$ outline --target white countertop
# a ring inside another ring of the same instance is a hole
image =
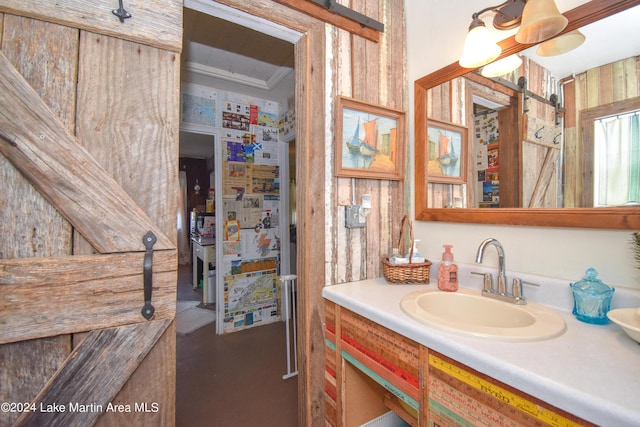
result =
[[[640,426],[640,345],[628,337],[620,327],[612,323],[605,325],[592,325],[577,320],[571,313],[573,301],[568,282],[555,279],[508,274],[508,278],[517,277],[543,284],[540,288],[525,287],[525,296],[532,301],[553,306],[566,322],[567,330],[563,335],[549,340],[527,343],[510,343],[439,330],[414,320],[402,311],[399,303],[404,295],[421,290],[437,290],[437,285],[403,285],[389,284],[382,278],[329,286],[323,288],[323,297],[453,359],[577,416],[601,426]],[[640,292],[627,289],[616,289],[611,308],[636,307],[640,306]],[[470,276],[468,267],[460,266],[460,281],[481,290],[481,278]],[[490,271],[474,265],[473,271]]]

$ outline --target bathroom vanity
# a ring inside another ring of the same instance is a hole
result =
[[[568,328],[562,335],[542,341],[526,342],[508,342],[447,331],[420,323],[402,311],[401,302],[406,295],[422,290],[438,291],[436,285],[393,285],[381,278],[325,287],[323,293],[326,303],[326,356],[325,387],[327,424],[337,426],[359,426],[391,410],[412,426],[479,425],[505,426],[518,425],[582,426],[593,425],[637,426],[640,419],[640,408],[637,404],[640,393],[640,347],[615,325],[591,325],[579,321],[571,315],[570,308],[553,307],[565,321]],[[569,285],[560,283],[543,285],[546,291],[531,294],[538,297],[554,289],[560,307],[570,302]],[[631,298],[619,298],[629,304],[636,304],[637,292],[630,291]],[[462,273],[462,279],[474,284],[469,274]]]

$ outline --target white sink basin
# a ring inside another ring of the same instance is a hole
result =
[[[404,297],[401,301],[401,307],[406,314],[418,321],[431,326],[446,330],[482,337],[505,341],[522,342],[540,341],[560,336],[566,329],[566,325],[562,317],[551,309],[541,305],[529,302],[525,305],[517,305],[483,296],[479,290],[461,288],[457,292],[425,291],[415,292]]]

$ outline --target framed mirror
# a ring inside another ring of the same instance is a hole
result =
[[[582,184],[590,179],[586,166],[587,158],[594,160],[594,149],[585,151],[586,155],[574,159],[576,171],[567,172],[568,166],[562,164],[547,172],[546,180],[558,181],[561,203],[553,204],[558,195],[536,195],[536,188],[523,177],[528,166],[522,160],[529,161],[532,155],[520,146],[527,138],[526,128],[540,129],[544,125],[537,125],[534,116],[522,113],[531,97],[526,88],[514,87],[492,91],[502,93],[503,99],[496,103],[502,107],[495,120],[501,122],[500,139],[510,135],[509,139],[518,143],[502,144],[500,150],[499,197],[493,188],[479,189],[475,179],[491,182],[491,145],[480,155],[469,149],[466,183],[443,183],[430,179],[435,161],[430,156],[434,151],[429,139],[429,119],[465,125],[470,141],[480,133],[472,117],[444,117],[434,110],[443,99],[462,98],[472,99],[467,80],[480,87],[499,87],[495,79],[485,79],[471,69],[461,68],[457,62],[419,79],[415,83],[415,150],[416,216],[417,220],[540,226],[621,229],[640,229],[640,206],[633,203],[618,203],[616,208],[606,204],[593,208],[593,197],[583,197],[586,192],[594,193],[594,189]],[[593,0],[565,13],[569,23],[562,33],[567,33],[640,4],[640,0],[628,1]],[[583,146],[582,140],[590,132],[577,130],[587,122],[581,118],[595,112],[582,107],[574,113],[576,123],[568,123],[576,129],[576,135],[564,135],[566,139],[576,138],[576,146]],[[499,43],[502,53],[498,59],[532,48],[532,46],[518,44],[513,36]],[[442,107],[449,115],[470,114],[473,108],[470,102],[457,114],[451,104]],[[449,82],[466,76],[464,90],[458,92]],[[483,176],[475,164],[476,156],[485,157],[487,161]],[[556,130],[547,137],[550,147],[558,140]],[[634,70],[635,75],[623,74],[639,85],[640,74]],[[599,91],[612,90],[601,84],[593,83]],[[569,96],[585,97],[584,93],[574,91]],[[491,96],[480,93],[473,93],[479,98],[487,99]],[[629,60],[640,68],[637,55]],[[545,164],[543,158],[536,167],[541,171]],[[636,101],[626,99],[624,109]],[[555,110],[554,106],[549,113],[553,122]],[[571,151],[567,148],[567,153],[559,156],[570,157]],[[564,96],[565,103],[574,102]],[[534,142],[538,135],[528,137]],[[546,132],[553,126],[546,125]],[[615,95],[611,103],[620,97]],[[565,180],[574,183],[567,186]],[[611,108],[624,108],[618,105]]]

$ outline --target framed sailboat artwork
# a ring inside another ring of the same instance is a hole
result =
[[[428,178],[429,182],[451,183],[464,183],[466,178],[467,156],[467,138],[468,132],[466,127],[450,123],[428,118],[427,123],[428,147]]]
[[[405,112],[344,97],[338,97],[335,146],[335,176],[393,180],[403,180],[404,174],[405,138],[406,131],[405,124]]]

